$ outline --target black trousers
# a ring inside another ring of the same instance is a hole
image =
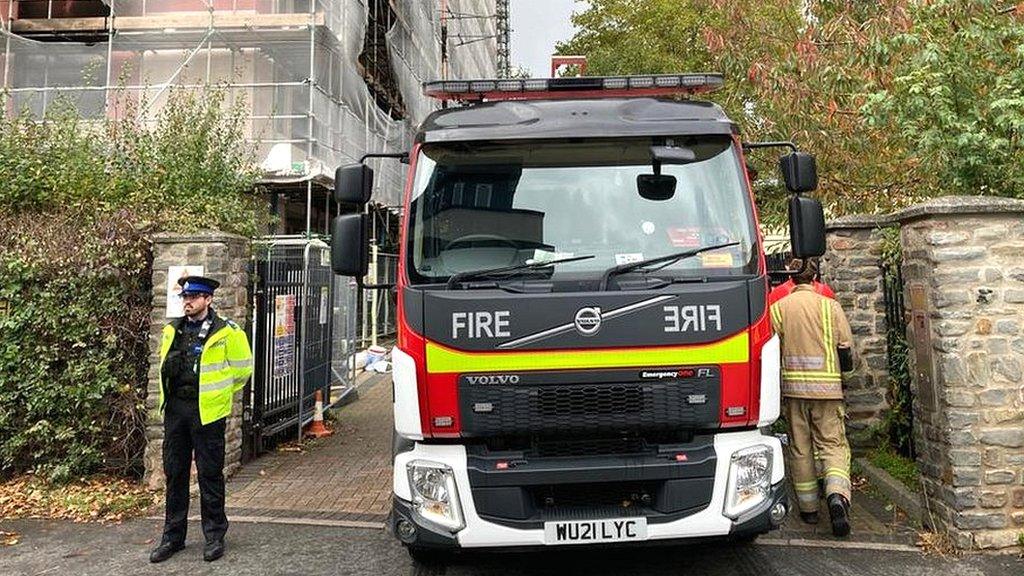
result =
[[[203,533],[207,542],[223,539],[228,527],[225,511],[225,482],[223,471],[225,456],[225,434],[226,418],[205,425],[201,425],[197,399],[185,400],[173,396],[167,399],[164,419],[163,464],[166,481],[166,506],[163,542],[184,543],[186,537],[189,502],[189,486],[192,456],[194,451],[198,475]]]

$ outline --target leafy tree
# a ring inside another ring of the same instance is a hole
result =
[[[985,191],[1019,196],[1020,182],[1019,142],[1021,73],[1020,11],[999,10],[999,3],[991,0],[881,0],[873,3],[844,0],[650,0],[590,0],[572,19],[579,30],[575,37],[557,47],[560,53],[587,54],[589,75],[628,74],[710,70],[725,73],[726,87],[711,96],[742,127],[747,140],[789,139],[818,156],[821,184],[818,192],[833,214],[860,211],[885,211],[927,195]],[[757,185],[762,212],[770,224],[781,222],[781,192],[763,181]],[[756,164],[774,164],[774,158],[763,152],[752,155]]]
[[[949,194],[992,194],[1024,198],[1024,148],[1021,141],[1024,120],[1024,4],[1004,8],[1003,3],[987,0],[965,1],[946,1],[919,4],[914,11],[914,26],[880,44],[880,51],[892,72],[892,79],[869,97],[862,108],[871,125],[897,131],[915,162],[918,173],[933,175],[936,189]]]

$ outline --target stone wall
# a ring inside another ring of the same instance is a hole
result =
[[[151,320],[150,365],[147,402],[147,445],[144,457],[146,483],[154,489],[164,484],[162,461],[163,420],[158,408],[159,390],[159,349],[162,328],[170,320],[166,317],[168,269],[172,266],[203,265],[204,275],[222,282],[213,299],[213,306],[221,316],[231,319],[244,327],[248,325],[249,312],[248,287],[249,240],[240,236],[213,232],[189,235],[161,234],[153,237],[153,308]],[[233,409],[227,423],[225,473],[230,475],[241,463],[241,397],[236,395]]]
[[[853,374],[844,377],[848,437],[853,448],[868,448],[877,440],[874,436],[882,424],[889,406],[886,394],[888,387],[886,324],[881,261],[883,229],[892,224],[886,217],[856,216],[842,218],[829,223],[827,227],[827,249],[823,265],[823,279],[830,285],[849,320],[854,337],[855,367]]]
[[[915,439],[927,513],[931,514],[937,530],[949,535],[956,547],[1015,550],[1024,527],[1024,305],[1024,201],[978,197],[951,197],[916,206],[894,216],[901,224],[906,300],[910,315],[908,334],[913,379]]]

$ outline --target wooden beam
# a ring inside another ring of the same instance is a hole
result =
[[[71,33],[80,32],[91,32],[107,29],[108,21],[113,23],[114,30],[135,31],[172,29],[204,29],[210,26],[212,16],[204,11],[191,13],[173,13],[142,16],[121,16],[108,19],[101,17],[46,19],[16,19],[11,22],[12,33],[21,34]],[[311,16],[307,13],[292,14],[214,13],[212,17],[213,28],[222,29],[256,29],[305,27],[311,25]],[[325,21],[322,13],[317,13],[312,16],[312,26],[323,26]]]
[[[101,17],[87,17],[85,18],[50,19],[15,19],[11,21],[11,31],[16,34],[70,33],[103,31],[107,29],[107,18]]]

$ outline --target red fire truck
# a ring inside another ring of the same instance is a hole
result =
[[[701,537],[751,539],[778,526],[788,511],[780,441],[767,430],[780,414],[780,347],[765,310],[769,284],[754,198],[745,167],[745,149],[786,145],[792,150],[780,158],[781,175],[788,189],[792,248],[798,258],[824,253],[824,220],[820,203],[801,194],[817,187],[815,159],[786,142],[746,143],[718,105],[692,98],[723,85],[716,73],[648,76],[444,81],[425,84],[426,93],[451,105],[425,119],[408,154],[390,154],[408,163],[397,285],[398,337],[393,353],[394,451],[392,531],[418,560],[460,549],[642,542]],[[332,268],[339,274],[363,277],[369,260],[366,216],[356,213],[338,217],[333,226]],[[370,200],[372,170],[362,163],[337,170],[337,201],[360,207]]]

